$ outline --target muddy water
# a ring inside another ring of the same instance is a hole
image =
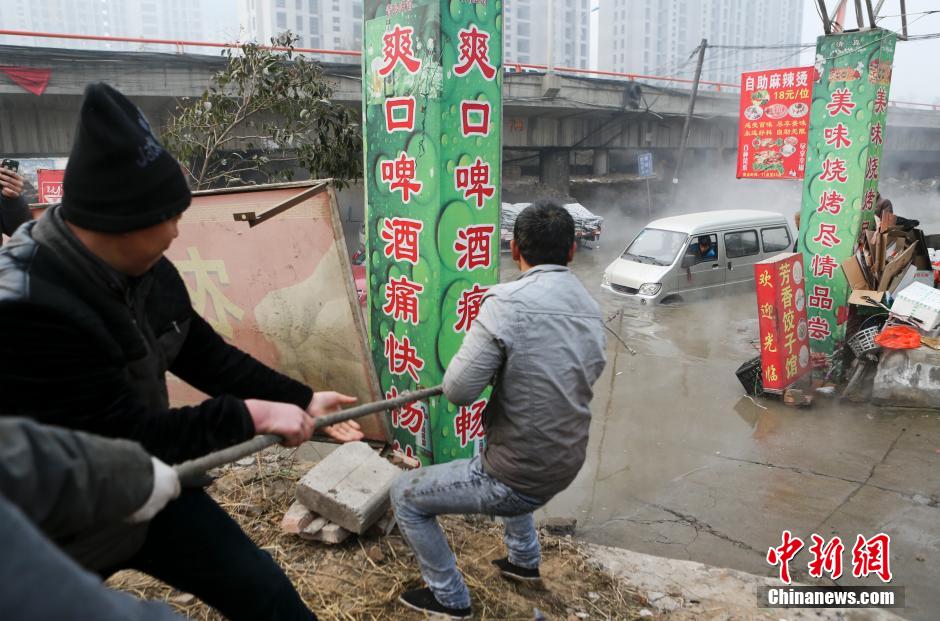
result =
[[[932,586],[940,574],[940,422],[936,413],[891,411],[821,399],[806,411],[789,408],[772,399],[747,399],[733,371],[757,353],[756,305],[753,290],[729,293],[699,301],[656,307],[638,306],[601,291],[599,283],[604,268],[648,221],[645,213],[634,216],[609,201],[588,206],[607,219],[600,249],[580,251],[571,267],[600,304],[612,330],[637,354],[631,354],[619,340],[609,333],[608,367],[596,386],[588,459],[576,481],[544,509],[544,515],[577,517],[580,538],[669,557],[688,559],[768,575],[776,571],[765,562],[768,547],[780,545],[781,532],[787,529],[809,541],[810,533],[842,537],[846,547],[846,567],[852,567],[850,550],[858,533],[869,537],[883,531],[891,534],[895,584],[907,587],[907,618],[928,620],[940,606],[940,596]],[[806,550],[790,571],[805,580]],[[850,587],[874,582],[851,578],[851,572],[837,582]],[[512,278],[518,272],[504,254],[503,278]]]

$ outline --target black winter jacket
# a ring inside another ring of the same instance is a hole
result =
[[[5,197],[0,194],[0,230],[4,235],[11,236],[21,224],[31,219],[31,214],[25,199],[21,196],[14,198]]]
[[[145,503],[153,488],[153,468],[150,456],[134,443],[120,440],[109,440],[53,427],[43,427],[25,419],[5,418],[0,421],[0,551],[0,620],[16,621],[37,619],[123,621],[167,621],[180,619],[163,604],[140,601],[129,595],[106,588],[97,577],[83,570],[43,535],[58,539],[122,520]]]
[[[55,206],[38,221],[22,226],[0,252],[0,325],[4,325],[4,338],[0,340],[0,405],[1,415],[28,416],[42,422],[136,441],[161,460],[174,464],[251,438],[256,432],[242,399],[253,398],[287,402],[306,408],[313,396],[310,388],[273,370],[225,342],[192,308],[186,287],[174,266],[164,257],[145,275],[136,279],[122,276],[91,254],[68,229]],[[165,377],[167,370],[212,397],[196,406],[169,408]]]

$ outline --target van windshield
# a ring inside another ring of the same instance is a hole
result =
[[[622,255],[623,259],[644,263],[663,266],[671,265],[685,244],[689,236],[685,233],[656,229],[644,229]]]

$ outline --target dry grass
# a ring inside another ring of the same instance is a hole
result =
[[[257,544],[273,555],[308,604],[322,620],[355,620],[420,619],[425,618],[397,604],[397,597],[403,590],[422,585],[414,558],[400,536],[365,536],[334,546],[311,542],[281,532],[278,524],[293,499],[294,483],[313,464],[294,461],[291,451],[273,449],[258,456],[252,466],[227,466],[208,490]],[[515,585],[501,579],[489,560],[505,555],[499,523],[451,517],[442,520],[472,594],[476,620],[514,619],[533,620],[536,607],[549,619],[635,619],[644,601],[616,580],[591,566],[575,541],[542,534],[544,591]],[[189,618],[214,621],[223,617],[197,599],[181,593],[144,574],[128,571],[113,576],[108,584],[145,598],[168,601]]]

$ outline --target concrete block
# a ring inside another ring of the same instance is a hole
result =
[[[346,540],[352,533],[336,524],[329,522],[325,519],[321,517],[316,519],[301,533],[301,537],[306,540],[315,541],[331,544],[339,544]]]
[[[314,516],[314,519],[299,533],[301,538],[309,540],[317,540],[319,533],[330,523],[324,518]]]
[[[294,502],[290,507],[282,520],[281,527],[282,531],[292,534],[300,534],[315,518],[314,514],[302,504],[298,502]]]
[[[319,541],[330,544],[338,544],[346,540],[352,533],[345,529],[334,523],[330,523],[323,527],[318,534],[316,540]]]
[[[872,399],[876,404],[890,406],[940,409],[940,352],[922,347],[914,350],[885,350],[881,356],[873,388]]]
[[[310,510],[349,531],[360,535],[379,519],[390,507],[388,493],[392,482],[402,471],[378,455],[373,449],[363,442],[353,442],[342,445],[310,470],[298,483],[296,498]]]
[[[382,537],[387,536],[393,531],[397,523],[395,516],[393,511],[389,510],[373,525],[369,531],[369,535],[374,535]]]

